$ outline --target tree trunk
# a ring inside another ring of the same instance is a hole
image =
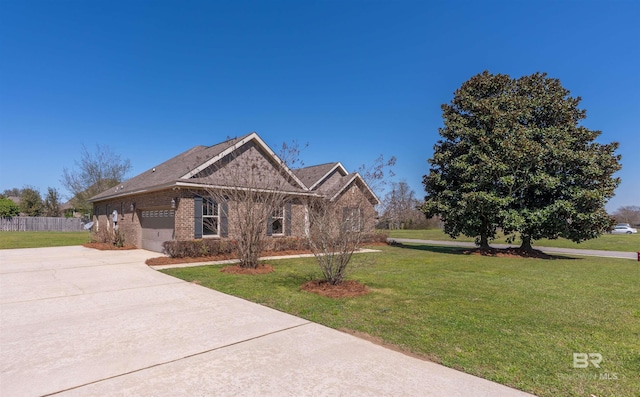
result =
[[[490,247],[488,241],[488,236],[485,234],[481,234],[480,239],[480,248],[483,249],[490,249]]]
[[[532,250],[531,239],[531,237],[526,235],[522,235],[521,238],[522,239],[522,243],[520,247],[521,250],[530,251]]]

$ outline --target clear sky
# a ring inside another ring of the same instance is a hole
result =
[[[45,194],[49,185],[68,197],[60,182],[63,168],[73,168],[82,146],[107,145],[133,164],[132,177],[195,145],[212,145],[230,137],[256,131],[275,150],[284,142],[309,143],[301,156],[306,166],[340,160],[350,172],[381,155],[398,157],[395,181],[406,180],[420,199],[424,195],[422,183],[442,122],[440,105],[450,101],[455,90],[470,77],[485,70],[518,77],[540,71],[560,80],[573,95],[582,97],[581,107],[587,110],[586,127],[602,131],[600,142],[620,141],[622,183],[607,208],[611,211],[623,205],[640,205],[640,1],[385,1],[284,1],[148,1],[0,0],[0,190],[31,185]]]

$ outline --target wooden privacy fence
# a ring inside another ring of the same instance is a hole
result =
[[[0,231],[48,231],[69,232],[84,231],[82,220],[78,218],[48,217],[26,217],[18,216],[14,217],[0,218]]]

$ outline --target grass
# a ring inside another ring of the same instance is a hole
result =
[[[464,254],[462,248],[410,245],[406,247],[382,247],[383,253],[356,255],[353,260],[359,267],[352,277],[368,286],[372,293],[356,298],[331,299],[302,291],[299,287],[306,281],[320,277],[314,258],[271,261],[277,271],[270,274],[257,276],[233,275],[219,272],[220,266],[197,267],[165,270],[168,274],[335,328],[363,332],[447,366],[541,396],[640,396],[640,267],[636,261],[586,257],[552,260],[484,257]],[[600,368],[573,368],[573,353],[600,353],[603,358]]]
[[[90,232],[18,232],[0,231],[0,249],[27,248],[65,246],[80,245],[90,240]]]
[[[603,235],[598,238],[586,241],[578,244],[566,239],[561,238],[553,240],[545,239],[534,241],[533,246],[584,249],[632,252],[640,251],[640,233],[631,235],[621,235],[607,234]],[[390,237],[414,239],[456,241],[473,242],[475,238],[470,238],[462,236],[454,240],[443,232],[441,229],[429,229],[427,230],[394,230],[390,231]],[[507,244],[504,238],[501,234],[498,238],[491,243],[502,244]],[[519,240],[513,243],[519,245]]]

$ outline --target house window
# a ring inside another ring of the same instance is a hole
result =
[[[271,235],[275,236],[280,235],[284,235],[284,221],[285,219],[284,208],[280,208],[272,212],[270,221]]]
[[[354,208],[345,207],[343,210],[343,217],[344,225],[347,231],[359,231],[363,230],[363,225],[362,212],[360,208]]]
[[[210,236],[220,236],[220,229],[219,231],[220,224],[220,219],[219,208],[218,204],[210,199],[203,199],[202,202],[203,209],[202,212],[202,231],[203,237]]]

